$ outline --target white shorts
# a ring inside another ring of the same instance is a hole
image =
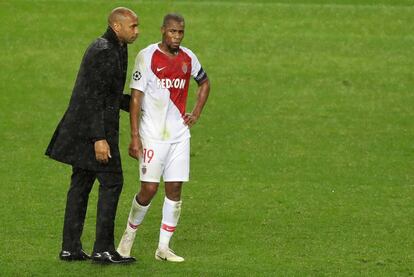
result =
[[[155,182],[159,183],[162,175],[164,182],[186,182],[189,180],[190,158],[190,140],[189,138],[183,141],[175,143],[159,143],[148,140],[142,139],[143,151],[143,155],[139,160],[140,180],[146,182]]]

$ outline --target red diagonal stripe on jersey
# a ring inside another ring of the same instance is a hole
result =
[[[157,49],[153,55],[151,63],[151,69],[160,81],[160,83],[166,86],[170,93],[170,99],[178,109],[182,116],[185,113],[189,84],[191,73],[191,57],[181,50],[179,52],[177,56],[173,57],[168,56]]]

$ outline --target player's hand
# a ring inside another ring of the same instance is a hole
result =
[[[95,156],[97,161],[104,164],[108,163],[109,159],[109,158],[113,158],[111,156],[110,149],[109,145],[106,140],[99,140],[94,143]]]
[[[133,136],[130,143],[129,148],[129,154],[132,158],[137,159],[143,155],[143,150],[142,143],[140,138],[136,136]]]
[[[184,124],[186,125],[190,128],[196,123],[199,117],[195,115],[192,113],[187,113],[183,116]]]

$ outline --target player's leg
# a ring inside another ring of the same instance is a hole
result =
[[[62,250],[60,254],[60,259],[65,260],[84,260],[90,258],[82,249],[81,239],[87,207],[89,195],[96,176],[93,172],[79,168],[73,166],[72,170],[71,183],[67,195],[67,200],[64,220],[63,235]]]
[[[121,255],[126,257],[130,256],[131,249],[133,245],[138,227],[139,227],[144,219],[147,212],[150,206],[152,199],[155,195],[159,186],[159,183],[151,182],[141,182],[141,188],[138,194],[134,196],[129,214],[126,228],[119,244],[117,250]]]
[[[160,234],[158,248],[161,249],[169,249],[169,243],[178,223],[179,218],[181,213],[181,205],[182,203],[181,198],[181,194],[182,182],[165,182],[165,192],[166,196],[164,199],[162,214],[162,220],[160,230]]]
[[[168,144],[158,144],[150,141],[142,140],[143,146],[143,155],[140,159],[139,162],[141,186],[139,193],[133,198],[126,228],[118,247],[117,250],[122,256],[129,256],[135,239],[137,229],[141,224],[150,206],[151,201],[157,192],[164,165],[165,156],[168,151]]]
[[[155,254],[155,258],[159,260],[164,260],[174,262],[181,262],[185,259],[179,256],[178,256],[170,249],[169,244],[178,223],[181,211],[181,192],[182,182],[165,182],[165,190],[166,196],[164,199],[162,214],[162,219],[159,238],[158,248]]]
[[[155,258],[159,260],[164,260],[174,262],[181,262],[185,259],[176,255],[169,247],[170,242],[178,223],[180,216],[182,203],[181,199],[182,183],[189,180],[189,140],[186,141],[174,144],[171,147],[167,161],[168,162],[164,171],[165,191],[166,196],[164,200],[162,218],[158,248],[155,254]]]

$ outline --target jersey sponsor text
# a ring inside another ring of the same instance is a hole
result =
[[[173,88],[180,89],[184,89],[186,82],[186,80],[177,78],[178,79],[157,79],[157,86],[158,88],[167,89]]]

